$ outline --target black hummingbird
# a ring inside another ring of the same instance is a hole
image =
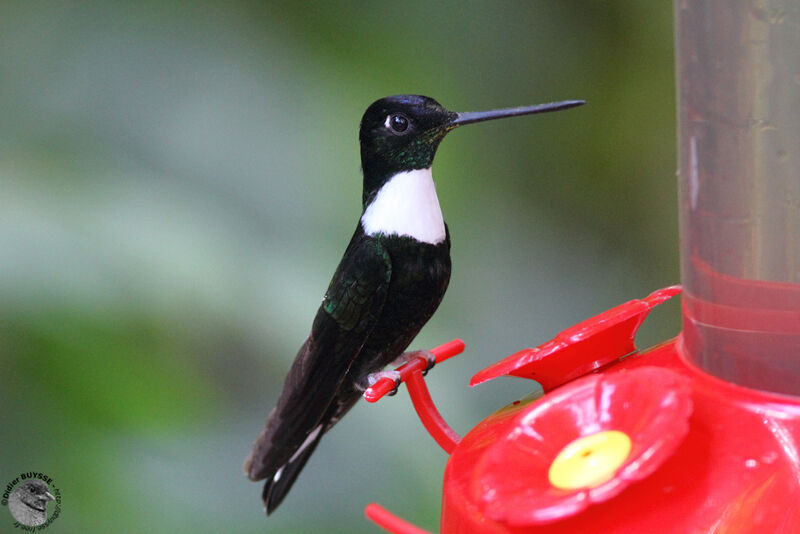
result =
[[[310,335],[302,345],[288,373],[278,401],[243,468],[252,481],[267,479],[262,495],[267,514],[277,509],[324,434],[345,415],[366,389],[379,378],[387,375],[396,379],[392,371],[379,373],[384,367],[403,358],[403,352],[439,306],[448,285],[451,271],[449,232],[442,215],[430,169],[439,143],[449,131],[462,125],[499,118],[560,110],[578,106],[584,101],[570,101],[481,112],[458,113],[447,110],[431,98],[412,94],[382,98],[368,107],[359,126],[363,181],[363,210],[354,233],[317,312]]]

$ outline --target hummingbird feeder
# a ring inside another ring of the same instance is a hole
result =
[[[537,381],[546,393],[539,400],[519,400],[494,413],[461,438],[437,412],[423,378],[424,358],[413,359],[399,370],[425,428],[449,456],[444,473],[440,532],[447,533],[519,534],[524,533],[800,533],[800,85],[797,72],[800,49],[800,4],[775,0],[675,0],[678,86],[680,217],[683,330],[677,337],[642,351],[634,346],[635,333],[653,307],[681,292],[679,286],[665,288],[639,300],[631,300],[568,329],[540,347],[524,349],[475,374],[470,386],[508,375]],[[373,503],[365,513],[389,532],[411,534],[425,532]],[[464,350],[463,342],[457,340],[433,350],[439,362]],[[389,379],[364,393],[374,403],[395,386]]]

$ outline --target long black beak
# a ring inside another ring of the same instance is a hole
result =
[[[450,123],[450,127],[454,128],[462,125],[501,118],[563,110],[583,105],[586,102],[582,100],[568,100],[558,102],[535,105],[501,109],[486,111],[457,113],[457,117]]]

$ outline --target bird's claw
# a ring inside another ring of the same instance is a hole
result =
[[[389,391],[386,395],[389,396],[393,396],[397,394],[399,390],[399,386],[401,382],[399,379],[395,380],[393,389]]]
[[[371,387],[384,378],[391,379],[394,383],[394,388],[386,395],[391,396],[396,394],[402,381],[400,372],[396,371],[381,371],[379,372],[372,373],[367,376],[368,387]]]
[[[422,376],[426,376],[429,371],[436,365],[436,356],[429,351],[425,350],[423,351],[418,351],[418,355],[426,359],[427,365],[425,369],[421,371]]]

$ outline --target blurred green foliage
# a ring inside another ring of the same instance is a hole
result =
[[[460,432],[535,386],[516,379],[468,390],[467,380],[475,371],[520,348],[538,345],[579,320],[678,280],[671,10],[667,2],[596,1],[523,2],[300,3],[296,2],[4,2],[0,7],[0,338],[2,481],[28,470],[48,472],[63,494],[63,511],[51,532],[373,532],[360,511],[373,499],[432,531],[437,525],[444,457],[416,421],[405,393],[375,406],[359,406],[326,438],[279,512],[267,520],[261,511],[260,486],[247,482],[239,467],[269,410],[358,217],[361,194],[356,127],[366,105],[387,94],[418,93],[433,96],[451,110],[466,111],[583,97],[589,105],[573,111],[472,126],[451,134],[439,150],[434,173],[453,241],[453,279],[443,305],[413,346],[426,348],[456,337],[466,338],[467,352],[428,376],[445,418]],[[670,304],[647,324],[645,344],[663,340],[677,331],[677,308]]]

